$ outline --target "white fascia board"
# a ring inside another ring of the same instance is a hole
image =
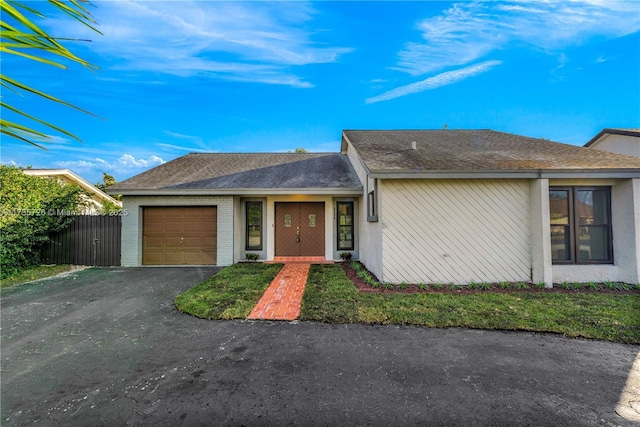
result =
[[[355,187],[353,188],[293,188],[253,189],[249,188],[235,189],[145,189],[115,190],[120,194],[124,196],[164,196],[197,195],[216,196],[223,195],[227,196],[242,195],[293,195],[297,194],[314,195],[330,195],[353,196],[358,196],[362,194],[362,187]]]
[[[103,199],[107,200],[117,205],[121,205],[121,202],[115,199],[95,186],[68,169],[24,169],[23,172],[28,175],[44,177],[64,176],[87,192],[96,194]]]
[[[387,179],[529,179],[552,178],[631,178],[640,178],[640,169],[629,170],[619,169],[610,169],[608,170],[533,170],[511,171],[495,171],[491,170],[481,171],[424,171],[402,170],[390,171],[392,170],[373,170],[370,174],[370,178]]]
[[[357,150],[343,131],[343,141],[347,143],[347,144],[342,143],[341,150],[341,154],[346,154],[347,152],[348,147],[350,147],[356,154],[356,156],[360,163],[364,169],[367,175],[371,175],[372,172]]]

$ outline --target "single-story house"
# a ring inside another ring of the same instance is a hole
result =
[[[128,179],[108,189],[112,193],[122,194],[126,213],[122,225],[122,266],[229,264],[245,259],[246,253],[258,253],[264,261],[281,261],[293,256],[316,260],[338,260],[341,252],[350,252],[382,281],[396,283],[544,282],[548,285],[564,281],[608,281],[640,282],[640,158],[489,130],[395,130],[383,131],[345,130],[339,153],[235,153],[189,154]]]
[[[626,129],[622,128],[605,128],[583,146],[600,150],[609,151],[614,153],[630,155],[640,157],[640,129],[636,128],[630,128]]]
[[[85,205],[80,213],[89,215],[99,213],[103,208],[106,203],[117,206],[122,206],[122,202],[120,202],[68,169],[22,169],[23,173],[34,176],[56,179],[65,184],[75,184],[84,190],[88,195],[84,197]]]

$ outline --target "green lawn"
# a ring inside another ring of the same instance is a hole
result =
[[[210,319],[227,319],[246,318],[282,266],[277,264],[247,263],[233,265],[222,270],[217,274],[209,278],[202,283],[177,296],[175,300],[175,305],[179,310],[201,318]]]
[[[462,327],[484,329],[517,330],[560,333],[568,336],[592,338],[627,343],[640,343],[640,294],[624,295],[597,293],[554,293],[532,292],[495,293],[491,292],[461,295],[437,292],[413,294],[392,293],[384,294],[361,293],[355,288],[339,265],[313,265],[311,269],[302,305],[301,320],[341,323],[409,324],[431,327]]]
[[[16,285],[25,283],[44,278],[54,276],[61,273],[72,270],[70,265],[44,265],[35,267],[25,270],[10,277],[0,280],[0,288],[5,288]]]
[[[341,265],[311,265],[308,282],[303,298],[300,320],[334,323],[405,324],[429,327],[461,327],[482,329],[517,330],[560,333],[568,336],[591,338],[626,343],[640,344],[640,294],[525,292],[500,293],[487,291],[471,294],[461,294],[433,292],[412,294],[400,293],[360,293],[346,276]],[[244,263],[227,267],[214,276],[177,297],[175,303],[179,310],[207,319],[245,318],[283,265]]]

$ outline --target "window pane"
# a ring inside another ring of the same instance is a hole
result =
[[[610,256],[609,239],[609,230],[607,226],[580,226],[579,229],[578,241],[579,245],[578,255],[581,262],[590,261],[608,261]]]
[[[309,216],[309,227],[311,228],[315,228],[316,226],[316,214],[312,213],[310,213]]]
[[[262,235],[261,231],[262,219],[262,202],[246,202],[246,220],[247,226],[246,249],[261,250],[262,248]]]
[[[552,190],[550,193],[550,221],[551,225],[562,224],[569,225],[569,191],[565,190]]]
[[[353,227],[353,202],[338,202],[337,206],[338,214],[337,220],[338,222],[338,250],[351,250],[354,248]]]
[[[592,224],[605,225],[609,223],[608,215],[609,209],[609,195],[608,191],[600,190],[580,190],[577,192],[578,202],[579,224],[582,225],[588,225]]]
[[[292,214],[285,214],[284,217],[284,227],[289,228],[292,226]]]
[[[571,260],[570,241],[570,237],[569,226],[564,226],[562,225],[558,226],[551,225],[551,241],[552,261],[566,261]]]

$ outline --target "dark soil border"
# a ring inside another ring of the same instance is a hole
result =
[[[515,283],[509,283],[509,289],[504,289],[497,283],[491,283],[489,289],[472,289],[467,285],[461,285],[452,290],[449,284],[441,284],[441,289],[436,289],[433,284],[428,284],[422,289],[416,284],[408,284],[402,288],[398,285],[394,285],[390,288],[386,287],[381,283],[376,287],[371,286],[361,278],[353,268],[350,262],[339,262],[348,277],[359,291],[365,293],[405,293],[409,294],[420,293],[474,294],[491,292],[496,293],[520,293],[524,292],[547,293],[563,293],[572,294],[577,293],[610,294],[625,295],[640,294],[640,287],[636,286],[635,288],[629,290],[613,289],[606,289],[602,283],[599,283],[597,290],[592,289],[583,284],[579,289],[564,289],[555,284],[553,288],[538,288],[535,284],[527,283],[528,289],[517,289]],[[368,270],[360,263],[362,269],[368,273],[374,280],[378,281],[375,275]]]

